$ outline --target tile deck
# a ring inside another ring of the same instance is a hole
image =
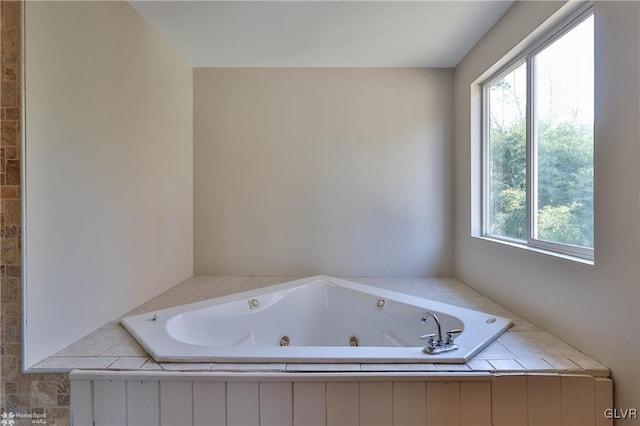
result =
[[[156,363],[116,320],[105,325],[36,365],[33,370],[68,372],[75,369],[94,369],[140,371],[148,370],[187,371],[263,372],[318,372],[337,371],[360,372],[406,372],[410,371],[465,372],[488,372],[501,374],[518,373],[573,373],[609,378],[609,369],[600,363],[500,306],[459,281],[450,279],[347,278],[354,281],[430,299],[511,318],[514,324],[511,329],[466,364],[354,364],[260,363]],[[294,277],[193,277],[129,312],[126,316],[142,313],[248,290],[295,279]]]

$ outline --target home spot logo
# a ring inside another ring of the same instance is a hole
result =
[[[15,425],[15,414],[12,412],[6,413],[8,412],[3,412],[0,416],[0,425],[5,426],[11,426]]]
[[[4,412],[0,414],[0,426],[15,426],[17,420],[24,420],[31,421],[31,424],[47,424],[46,413],[24,413]]]

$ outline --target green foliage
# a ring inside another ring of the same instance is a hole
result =
[[[506,129],[494,124],[491,128],[490,136],[489,163],[490,183],[489,187],[490,195],[490,234],[522,240],[526,239],[526,127],[525,119],[520,119]]]
[[[493,235],[513,238],[521,240],[526,240],[527,236],[526,227],[526,193],[524,189],[514,188],[504,188],[494,199],[493,207],[498,207],[493,213],[493,219],[490,232]]]
[[[538,191],[537,195],[538,211],[537,223],[539,239],[593,248],[593,148],[592,129],[566,121],[556,122],[538,122]],[[526,123],[523,117],[505,129],[493,122],[491,127],[489,156],[490,174],[490,233],[494,235],[526,240]]]
[[[575,245],[584,246],[587,239],[586,231],[588,231],[580,222],[577,218],[579,218],[579,203],[573,203],[566,205],[554,206],[548,205],[544,206],[538,213],[538,235],[539,239],[550,241],[561,242]]]
[[[593,248],[593,130],[589,128],[564,121],[559,123],[540,123],[538,130],[538,239],[547,240]]]

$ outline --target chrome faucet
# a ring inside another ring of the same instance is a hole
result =
[[[421,319],[421,324],[426,324],[429,317],[433,318],[437,326],[437,334],[427,334],[420,336],[420,340],[429,340],[429,345],[434,346],[439,345],[442,341],[442,337],[441,324],[438,317],[434,314],[430,312],[426,312]]]
[[[437,354],[458,349],[458,346],[454,342],[455,337],[463,331],[460,329],[452,329],[446,332],[447,338],[443,339],[441,324],[437,315],[431,312],[426,312],[421,319],[421,324],[426,324],[429,317],[433,318],[437,327],[437,333],[431,333],[420,336],[420,340],[428,340],[428,345],[424,347],[423,351],[428,354]]]

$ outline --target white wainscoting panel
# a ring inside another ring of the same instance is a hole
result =
[[[503,375],[468,373],[439,374],[288,373],[277,374],[253,373],[219,374],[214,373],[77,371],[71,373],[71,421],[74,426],[328,426],[394,426],[499,425],[564,426],[577,425],[612,426],[612,420],[604,417],[604,410],[612,407],[612,383],[610,379],[579,375],[550,374],[546,375]]]
[[[293,413],[294,426],[305,426],[326,425],[326,383],[322,382],[295,382],[293,388],[293,404],[294,408]]]
[[[360,420],[361,424],[371,426],[387,426],[393,424],[393,382],[360,382]]]
[[[227,424],[230,426],[260,426],[260,408],[259,383],[255,382],[229,382],[227,385]]]
[[[493,425],[498,426],[517,426],[528,425],[527,384],[527,376],[500,376],[495,378],[492,384],[492,417]]]
[[[93,394],[93,381],[87,380],[71,380],[70,385],[70,394],[74,396],[70,402],[70,412],[72,424],[79,425],[92,425],[94,417],[93,412],[93,405],[94,401]]]
[[[152,426],[160,424],[160,412],[159,385],[159,381],[146,381],[142,380],[136,381],[131,380],[126,382],[127,418],[127,425],[132,426]]]
[[[594,406],[595,402],[595,384],[593,379],[587,376],[564,376],[561,378],[562,398],[562,425],[589,426],[595,426],[596,421],[594,416],[582,407]]]
[[[596,414],[605,412],[605,410],[613,408],[612,400],[613,390],[613,384],[612,380],[605,378],[595,378],[595,394]],[[613,418],[608,418],[602,415],[596,415],[596,426],[613,426]]]
[[[226,382],[219,382],[201,381],[199,382],[193,382],[193,403],[194,417],[193,422],[194,426],[226,426]]]
[[[550,426],[562,424],[562,403],[561,376],[529,376],[527,379],[527,385],[529,414],[528,419],[530,425]]]
[[[94,417],[93,421],[96,426],[119,426],[127,424],[126,415],[127,411],[126,406],[126,381],[122,380],[104,380],[93,382],[93,413]]]
[[[460,425],[460,382],[454,381],[448,382],[431,382],[427,383],[427,424],[432,425],[450,426],[451,425]]]
[[[491,402],[492,398],[491,393],[491,382],[460,382],[460,422],[461,426],[490,426],[492,422]]]
[[[327,399],[326,403],[327,419],[327,425],[329,426],[360,425],[360,409],[359,382],[329,382],[327,385]]]
[[[393,425],[421,425],[426,424],[426,382],[393,382]]]
[[[260,400],[260,426],[293,426],[293,383],[289,382],[264,382],[260,384],[259,394]]]
[[[160,381],[160,420],[159,424],[162,426],[181,426],[193,424],[193,406],[192,385],[192,381]]]

